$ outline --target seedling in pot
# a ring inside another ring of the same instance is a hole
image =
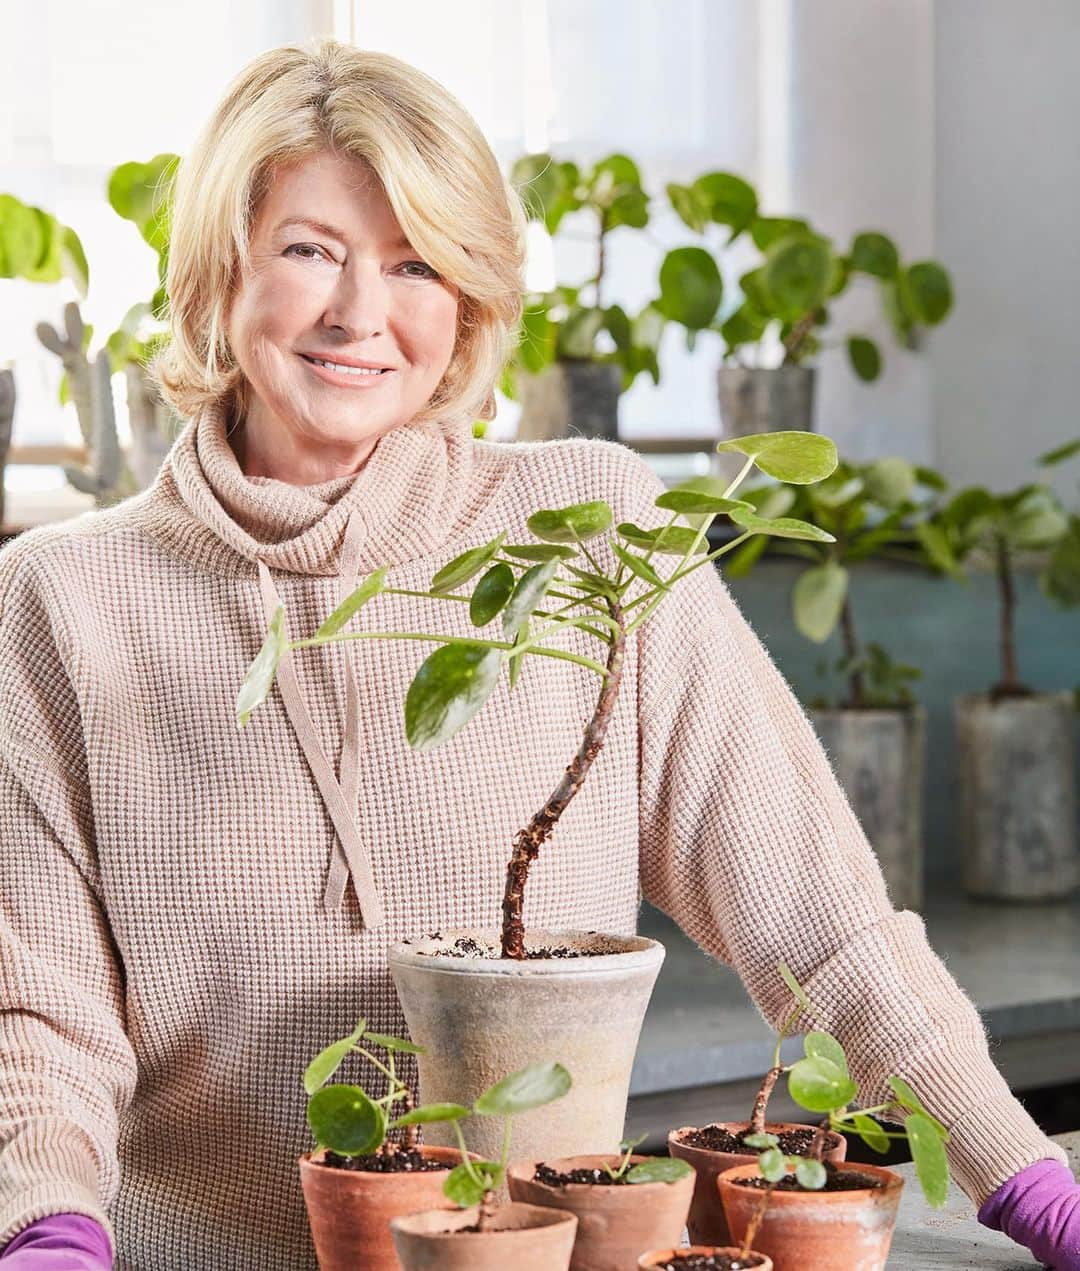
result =
[[[503,1183],[509,1163],[512,1131],[512,1118],[516,1115],[551,1103],[567,1093],[572,1084],[570,1074],[559,1063],[541,1062],[507,1076],[484,1091],[470,1108],[454,1103],[425,1105],[405,1113],[394,1122],[394,1126],[408,1127],[436,1123],[452,1123],[463,1160],[448,1176],[443,1186],[444,1194],[460,1208],[480,1207],[475,1231],[484,1232],[490,1228],[496,1211],[496,1191]],[[502,1149],[498,1161],[470,1159],[460,1122],[470,1115],[504,1118]]]
[[[620,1157],[614,1164],[602,1159],[592,1168],[581,1167],[561,1171],[544,1162],[538,1162],[533,1176],[535,1181],[560,1188],[568,1183],[605,1186],[674,1182],[693,1174],[692,1167],[684,1161],[669,1157],[656,1157],[634,1162],[634,1151],[648,1136],[643,1134],[638,1139],[621,1141],[619,1148]]]
[[[441,645],[420,666],[405,696],[405,734],[413,749],[427,750],[449,742],[487,703],[506,668],[510,690],[517,684],[526,654],[574,662],[599,677],[601,687],[578,749],[553,792],[514,840],[503,891],[501,945],[504,958],[525,958],[524,896],[531,866],[584,781],[602,746],[621,686],[627,643],[681,580],[759,534],[821,542],[831,535],[795,518],[762,516],[750,503],[733,496],[753,468],[788,484],[811,484],[828,476],[836,466],[835,445],[817,434],[781,431],[726,440],[717,449],[744,455],[743,468],[731,482],[700,476],[661,494],[654,504],[671,515],[666,525],[644,528],[628,522],[616,525],[612,508],[603,499],[533,512],[526,524],[537,542],[509,543],[507,530],[459,555],[434,574],[428,591],[418,592],[388,586],[386,567],[373,571],[308,639],[288,639],[283,606],[275,611],[265,641],[250,667],[235,706],[240,728],[270,691],[280,659],[287,652],[348,640],[401,639]],[[461,637],[427,631],[346,630],[361,608],[382,594],[419,596],[467,606],[471,625],[480,629],[499,619],[503,638]],[[549,644],[574,629],[599,642],[603,660]],[[705,535],[717,515],[729,518],[738,532],[730,541],[710,553]],[[603,537],[613,563],[608,570],[593,549]],[[675,557],[674,569],[663,572],[658,558]]]
[[[365,1019],[349,1035],[329,1045],[308,1064],[302,1081],[309,1098],[307,1118],[318,1147],[353,1163],[352,1168],[391,1169],[424,1169],[426,1164],[414,1158],[418,1135],[415,1122],[396,1120],[391,1128],[402,1127],[400,1142],[388,1139],[388,1123],[398,1103],[411,1110],[414,1101],[409,1089],[396,1073],[395,1054],[422,1054],[422,1048],[407,1040],[367,1031]],[[386,1092],[377,1099],[356,1084],[328,1083],[351,1053],[363,1057],[386,1077]],[[385,1051],[385,1062],[372,1053],[371,1047]],[[429,1168],[445,1168],[433,1163]]]

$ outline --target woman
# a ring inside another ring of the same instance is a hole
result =
[[[165,394],[191,422],[150,490],[106,512],[26,534],[0,555],[0,782],[3,908],[0,912],[0,1240],[5,1268],[111,1266],[148,1271],[291,1271],[314,1266],[293,1161],[308,1143],[300,1078],[303,1062],[361,1013],[386,1033],[404,1028],[384,962],[388,942],[442,926],[492,925],[507,844],[576,743],[594,691],[570,663],[540,659],[447,749],[414,755],[403,739],[399,709],[416,661],[398,644],[373,641],[295,659],[295,691],[280,687],[242,735],[233,726],[234,695],[280,594],[295,632],[308,632],[350,589],[358,573],[386,564],[398,589],[424,590],[440,564],[504,527],[522,535],[534,509],[605,497],[619,518],[649,522],[660,483],[629,449],[601,441],[512,446],[473,442],[471,419],[492,414],[492,390],[520,312],[523,217],[476,125],[437,84],[396,60],[329,41],[264,53],[236,78],[177,177],[169,270],[173,339],[156,367]],[[1014,1101],[990,1061],[977,1015],[928,948],[918,917],[889,909],[879,870],[800,709],[712,571],[698,571],[640,631],[603,755],[531,885],[530,919],[539,926],[633,930],[640,887],[706,949],[734,966],[771,1022],[787,1008],[772,968],[787,959],[846,1045],[866,1095],[891,1072],[906,1077],[952,1133],[952,1169],[970,1196],[1062,1267],[1078,1221],[1053,1246],[1038,1217],[1075,1201],[1062,1156]],[[433,602],[380,596],[387,629],[450,620]],[[1036,1213],[1026,1227],[1012,1216],[1018,1198]]]

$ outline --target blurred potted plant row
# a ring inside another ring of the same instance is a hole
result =
[[[665,199],[651,199],[632,158],[616,153],[587,168],[545,154],[531,154],[516,161],[510,177],[532,217],[554,238],[571,213],[588,213],[595,245],[595,266],[583,281],[528,295],[522,343],[504,378],[503,389],[523,403],[518,436],[533,439],[564,435],[570,426],[583,435],[616,437],[619,396],[643,373],[660,383],[659,346],[668,324],[682,327],[690,351],[703,331],[720,336],[722,359],[718,371],[718,396],[723,435],[743,436],[779,428],[811,430],[816,357],[825,347],[843,341],[853,372],[867,383],[880,376],[883,358],[878,344],[866,334],[834,332],[829,308],[857,285],[876,285],[887,321],[902,348],[917,349],[921,330],[942,323],[952,309],[952,286],[946,270],[932,259],[905,264],[891,238],[878,231],[861,232],[845,251],[804,219],[763,215],[755,189],[739,175],[709,171],[688,185],[667,184]],[[655,295],[634,315],[612,301],[608,292],[609,238],[617,228],[645,231],[657,214],[672,213],[702,241],[668,250],[660,263]]]
[[[1017,564],[1035,573],[1042,595],[1061,608],[1080,604],[1080,517],[1068,512],[1049,485],[1034,482],[1004,493],[977,487],[952,490],[940,474],[895,457],[864,464],[841,462],[830,477],[812,486],[760,485],[743,493],[766,517],[793,516],[830,534],[833,541],[750,540],[733,554],[725,572],[730,579],[747,575],[765,551],[787,555],[802,563],[791,594],[793,624],[806,639],[822,645],[838,632],[843,647],[840,657],[817,668],[839,677],[843,690],[810,701],[810,714],[852,804],[879,858],[895,905],[919,909],[922,901],[922,790],[926,745],[926,716],[911,690],[921,671],[876,643],[861,639],[857,620],[859,576],[869,562],[888,561],[967,583],[975,569],[992,572],[997,587],[1000,678],[985,691],[954,700],[960,809],[966,889],[974,896],[1019,901],[1068,896],[1080,882],[1080,854],[1076,845],[1075,708],[1080,701],[1069,691],[1036,692],[1023,681],[1016,636]],[[1080,439],[1040,457],[1045,469],[1080,455]]]

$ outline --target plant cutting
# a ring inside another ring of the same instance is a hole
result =
[[[509,181],[522,195],[528,216],[554,237],[567,214],[585,212],[595,227],[595,271],[581,283],[526,295],[521,338],[501,385],[510,397],[521,397],[523,411],[518,427],[518,438],[535,439],[565,435],[570,425],[581,435],[616,437],[618,398],[643,371],[659,384],[658,348],[665,320],[651,303],[632,318],[619,304],[608,303],[604,288],[608,264],[608,238],[616,228],[644,229],[649,223],[649,200],[636,163],[624,154],[612,154],[588,168],[544,154],[528,154],[514,162]]]
[[[1048,485],[1032,483],[1003,494],[972,486],[957,493],[921,530],[927,549],[937,566],[955,578],[966,579],[972,570],[993,571],[998,605],[999,680],[986,692],[962,695],[955,701],[965,886],[972,895],[1010,900],[1048,899],[1069,895],[1080,881],[1080,858],[1075,843],[1074,702],[1071,692],[1035,692],[1021,676],[1017,644],[1018,569],[1024,565],[1035,570],[1043,589],[1062,604],[1080,601],[1080,555],[1068,546],[1074,530],[1063,506]],[[1043,457],[1044,466],[1063,461],[1075,451],[1070,445]]]
[[[507,1176],[512,1199],[574,1213],[579,1220],[570,1271],[624,1271],[644,1249],[673,1244],[681,1237],[694,1187],[694,1170],[687,1162],[671,1158],[635,1155],[634,1150],[644,1139],[620,1143],[620,1155],[581,1155],[546,1161],[513,1164]]]
[[[752,1246],[770,1256],[777,1271],[842,1271],[853,1266],[870,1271],[885,1268],[904,1179],[892,1171],[871,1165],[825,1162],[823,1155],[826,1133],[856,1134],[874,1151],[886,1153],[890,1140],[906,1140],[912,1154],[917,1178],[928,1202],[937,1209],[944,1205],[950,1180],[945,1145],[949,1137],[946,1127],[931,1115],[906,1081],[894,1076],[887,1079],[893,1098],[874,1107],[851,1108],[859,1092],[850,1076],[844,1048],[829,1033],[814,1029],[804,1038],[804,1055],[789,1069],[788,1090],[795,1103],[824,1118],[818,1125],[808,1154],[786,1154],[778,1137],[767,1132],[750,1136],[747,1143],[760,1151],[756,1164],[736,1167],[721,1174],[717,1184],[732,1233],[747,1253]],[[813,1013],[814,1007],[792,976],[789,981],[801,1010]],[[887,1130],[874,1119],[878,1115],[901,1124],[901,1130]]]
[[[513,1117],[559,1100],[572,1088],[570,1073],[559,1063],[540,1062],[507,1076],[482,1092],[471,1108],[455,1103],[428,1105],[404,1113],[395,1123],[404,1127],[445,1122],[452,1126],[460,1149],[460,1164],[444,1179],[442,1192],[459,1210],[450,1214],[440,1209],[394,1218],[391,1223],[394,1243],[404,1271],[457,1271],[500,1271],[510,1262],[521,1271],[565,1271],[569,1264],[578,1219],[572,1214],[513,1201],[500,1206],[496,1194],[505,1182],[510,1161]],[[464,1118],[496,1118],[501,1122],[499,1155],[495,1160],[471,1160],[461,1126]]]
[[[856,285],[876,285],[888,320],[901,346],[915,348],[919,330],[942,323],[952,308],[952,286],[946,270],[933,259],[904,264],[895,242],[879,231],[858,232],[846,252],[800,217],[762,215],[755,188],[736,174],[710,171],[687,185],[669,184],[666,189],[673,209],[688,227],[702,235],[719,225],[728,232],[719,250],[722,273],[708,251],[683,248],[679,266],[697,276],[697,288],[717,295],[713,311],[686,324],[689,338],[706,329],[719,333],[725,350],[718,377],[722,421],[726,435],[754,433],[771,427],[812,427],[814,368],[807,364],[832,341],[829,309]],[[843,340],[851,366],[858,378],[869,383],[880,376],[883,356],[877,343],[864,333],[849,333]],[[740,268],[734,299],[725,305],[714,276],[727,274],[729,283]],[[760,254],[750,269],[744,269],[748,244]],[[659,307],[666,312],[668,303],[662,289]]]
[[[421,1097],[425,1103],[474,1101],[494,1071],[556,1053],[574,1066],[576,1096],[521,1126],[531,1159],[613,1151],[621,1138],[630,1068],[644,1010],[664,951],[655,941],[600,933],[534,932],[526,939],[524,901],[531,868],[586,779],[601,748],[620,689],[627,642],[680,582],[758,533],[822,541],[827,533],[792,518],[767,518],[735,493],[753,467],[776,479],[800,484],[822,479],[836,467],[835,447],[826,437],[779,432],[722,444],[743,457],[742,473],[729,483],[701,477],[660,495],[655,504],[670,515],[665,526],[614,525],[613,509],[602,499],[533,513],[526,522],[534,542],[513,542],[506,531],[466,551],[437,571],[423,596],[466,610],[474,631],[499,620],[502,638],[456,632],[349,630],[349,623],[381,594],[394,594],[384,567],[376,570],[308,637],[289,639],[281,606],[240,690],[235,710],[241,727],[269,693],[282,655],[339,641],[370,639],[430,642],[440,646],[421,663],[403,703],[406,738],[421,752],[447,743],[483,708],[506,669],[510,691],[518,681],[526,655],[568,660],[597,676],[600,688],[581,740],[554,789],[514,839],[504,879],[501,930],[444,932],[395,945],[389,962],[411,1035],[425,1051],[418,1057]],[[730,542],[710,553],[705,534],[720,514],[729,518],[738,531]],[[599,643],[600,657],[588,656],[582,636]],[[555,638],[569,634],[579,638],[573,648]]]
[[[363,1019],[349,1035],[326,1046],[307,1066],[303,1080],[308,1099],[307,1119],[316,1141],[316,1149],[299,1157],[302,1188],[321,1271],[345,1271],[360,1265],[373,1271],[399,1271],[388,1223],[393,1216],[450,1205],[441,1187],[461,1158],[457,1151],[443,1147],[419,1145],[417,1124],[395,1116],[398,1104],[404,1113],[414,1106],[412,1094],[398,1074],[395,1055],[416,1054],[418,1048],[408,1040],[371,1032]],[[384,1093],[376,1098],[359,1085],[330,1082],[345,1061],[354,1055],[366,1060],[385,1081]]]
[[[803,1010],[813,1014],[814,1010],[788,967],[781,962],[777,970],[795,997],[795,1004],[777,1032],[771,1063],[756,1092],[749,1119],[743,1122],[719,1122],[700,1127],[682,1127],[668,1133],[668,1148],[671,1155],[692,1165],[695,1170],[695,1186],[687,1225],[692,1244],[725,1247],[731,1244],[731,1234],[717,1188],[717,1177],[733,1167],[753,1164],[757,1157],[759,1143],[766,1135],[790,1156],[807,1156],[813,1145],[824,1159],[836,1162],[845,1159],[847,1143],[842,1134],[829,1130],[820,1145],[816,1143],[817,1127],[809,1124],[767,1122],[768,1104],[778,1081],[791,1068],[780,1060],[783,1043],[791,1034]]]
[[[923,889],[922,796],[927,716],[911,692],[910,683],[921,675],[917,668],[894,660],[879,643],[859,640],[853,597],[854,571],[871,562],[927,567],[917,527],[931,516],[946,484],[938,473],[895,456],[864,464],[841,462],[830,478],[813,487],[787,489],[789,512],[832,533],[833,543],[776,543],[776,550],[802,563],[792,590],[792,613],[797,631],[816,644],[823,644],[839,631],[844,649],[832,668],[844,685],[834,696],[821,695],[810,701],[809,712],[862,826],[879,859],[895,907],[920,909]],[[742,576],[753,566],[768,542],[760,539],[747,544],[731,562],[729,577]]]

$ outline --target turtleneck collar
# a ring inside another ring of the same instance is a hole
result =
[[[275,571],[334,577],[341,572],[343,546],[348,525],[361,570],[396,564],[430,553],[448,538],[469,508],[476,453],[469,422],[409,422],[383,434],[358,473],[313,486],[295,486],[277,479],[245,476],[228,441],[226,408],[215,403],[189,423],[168,454],[157,481],[158,491],[174,492],[200,527],[186,526],[185,548],[195,551],[206,568],[232,570],[241,562],[262,562]],[[175,542],[181,527],[171,524]]]

